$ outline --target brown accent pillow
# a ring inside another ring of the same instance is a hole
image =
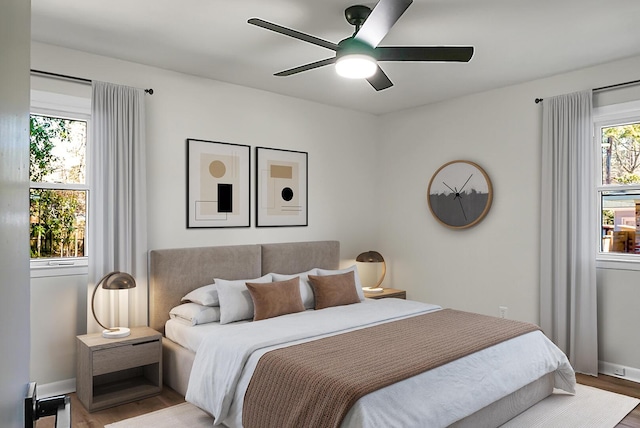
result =
[[[300,312],[305,311],[300,292],[300,281],[299,277],[295,277],[285,281],[262,283],[245,283],[248,289],[254,304],[254,321],[275,317],[291,313]]]
[[[357,293],[355,282],[354,272],[352,271],[342,274],[319,276],[309,275],[309,279],[314,293],[316,310],[330,307],[350,304],[355,303],[359,303],[360,299]]]

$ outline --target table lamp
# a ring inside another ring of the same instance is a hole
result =
[[[379,252],[375,251],[367,251],[357,256],[356,260],[357,262],[372,263],[382,263],[382,273],[377,283],[372,287],[363,287],[363,291],[370,293],[382,292],[384,290],[380,286],[384,279],[386,272],[386,265],[385,261],[383,257]]]
[[[99,321],[96,315],[94,305],[96,292],[100,287],[102,283],[102,289],[113,290],[118,290],[135,288],[136,284],[134,279],[130,274],[122,272],[114,271],[104,276],[97,284],[93,292],[91,304],[93,316],[97,323],[104,328],[102,336],[106,338],[120,338],[130,336],[130,329],[125,327],[107,327]]]

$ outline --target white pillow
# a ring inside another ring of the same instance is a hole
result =
[[[196,303],[200,305],[207,306],[219,306],[219,300],[218,295],[217,288],[215,284],[210,284],[198,288],[190,292],[181,299],[182,302],[191,302]]]
[[[356,290],[361,301],[364,301],[365,299],[356,264],[348,268],[336,270],[329,270],[317,268],[317,276],[326,276],[346,273],[352,271],[354,272],[354,279],[356,287]]]
[[[246,282],[261,283],[273,282],[271,274],[267,274],[259,278],[240,280],[226,280],[215,278],[215,284],[217,285],[221,316],[220,323],[225,324],[241,320],[250,319],[254,318],[254,308],[251,296],[246,286]]]
[[[194,303],[185,303],[171,309],[170,313],[170,317],[184,320],[188,322],[193,326],[208,323],[220,321],[220,308],[218,307],[205,306]]]
[[[271,273],[274,282],[283,281],[291,279],[297,276],[300,278],[300,292],[303,303],[305,309],[313,309],[315,304],[313,290],[311,287],[308,276],[311,275],[317,275],[317,270],[318,269],[314,268],[309,271],[297,274],[293,274],[289,275],[283,274]]]

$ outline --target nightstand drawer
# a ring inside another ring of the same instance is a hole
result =
[[[151,364],[159,362],[161,351],[161,343],[159,339],[146,342],[114,347],[109,349],[97,350],[93,352],[93,376],[112,372],[116,370],[122,370]]]

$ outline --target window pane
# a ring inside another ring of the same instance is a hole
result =
[[[640,190],[631,190],[627,191],[620,191],[602,192],[601,200],[602,206],[601,221],[602,229],[601,252],[607,252],[630,253],[640,253],[640,234],[638,234],[638,239],[636,239],[636,232],[640,219]]]
[[[74,190],[35,189],[31,188],[30,193],[30,232],[31,258],[57,258],[80,257],[85,256],[86,204],[87,191]]]
[[[31,115],[30,132],[30,181],[36,182],[79,184],[85,184],[85,162],[87,125],[86,121],[67,119],[38,115]]]
[[[633,184],[640,183],[640,123],[632,123],[628,124],[601,128],[602,164],[602,184]]]

